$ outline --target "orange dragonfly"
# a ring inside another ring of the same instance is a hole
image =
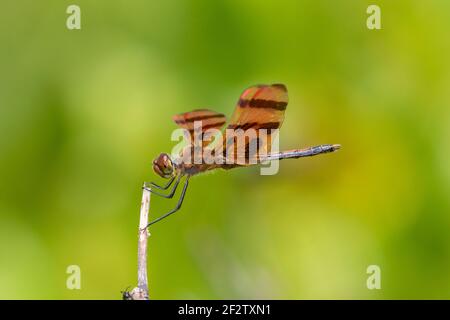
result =
[[[182,155],[173,159],[166,153],[161,153],[153,162],[153,170],[161,177],[169,180],[167,184],[163,186],[152,183],[145,183],[143,188],[156,195],[166,198],[173,198],[181,179],[185,177],[184,185],[176,207],[148,224],[147,227],[163,219],[179,210],[183,202],[189,182],[190,177],[214,169],[228,169],[262,163],[275,160],[305,157],[336,151],[340,148],[340,144],[327,144],[301,149],[295,149],[282,152],[272,152],[271,144],[272,140],[271,134],[275,130],[280,128],[284,119],[284,115],[288,102],[288,93],[284,84],[273,84],[271,85],[261,85],[253,86],[245,90],[240,97],[225,132],[216,145],[223,147],[213,155],[225,158],[231,153],[234,161],[219,161],[213,162],[203,158],[201,162],[186,161]],[[175,123],[187,132],[191,142],[181,151],[191,155],[202,154],[207,148],[211,148],[210,143],[205,139],[209,129],[220,129],[226,123],[225,115],[206,109],[196,109],[196,110],[173,116]],[[250,141],[245,140],[245,149],[240,152],[236,148],[236,136],[228,137],[229,130],[240,130],[240,135],[245,135],[250,130],[269,132],[263,141],[257,134],[257,154],[250,152],[249,147]],[[166,190],[175,182],[168,194],[163,194],[152,189]],[[203,138],[200,144],[194,143],[196,135]],[[243,162],[236,161],[239,156],[243,158]],[[194,125],[201,121],[200,129]],[[260,150],[265,151],[262,157]]]

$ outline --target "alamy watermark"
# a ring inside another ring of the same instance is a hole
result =
[[[369,274],[369,277],[367,278],[366,285],[369,290],[380,289],[381,289],[381,270],[379,266],[377,265],[369,265],[366,270],[367,274]]]
[[[377,5],[372,4],[367,7],[366,13],[369,14],[369,15],[366,21],[366,25],[369,30],[377,30],[381,29],[381,10],[379,6]]]
[[[77,5],[69,5],[66,10],[66,13],[69,14],[66,21],[66,25],[67,29],[72,30],[77,30],[81,29],[81,10],[79,6]]]
[[[81,289],[81,270],[79,266],[77,265],[69,265],[66,270],[66,273],[70,275],[66,278],[66,285],[67,289],[72,290],[76,289],[79,290]]]

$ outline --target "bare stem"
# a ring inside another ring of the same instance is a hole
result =
[[[128,294],[132,300],[149,300],[148,278],[147,275],[147,241],[150,234],[147,228],[150,205],[150,191],[146,190],[146,188],[143,188],[142,200],[141,204],[140,215],[139,229],[138,250],[138,285]]]

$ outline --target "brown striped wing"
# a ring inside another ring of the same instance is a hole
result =
[[[226,121],[226,117],[222,113],[218,113],[214,111],[207,109],[197,109],[192,111],[180,114],[174,115],[173,119],[177,125],[183,128],[188,130],[193,139],[194,133],[194,126],[195,122],[201,122],[201,132],[204,132],[209,129],[220,129],[224,125]]]
[[[186,129],[189,135],[185,138],[190,138],[190,144],[186,146],[179,152],[182,157],[190,155],[191,159],[194,159],[195,155],[202,156],[202,149],[208,145],[211,138],[207,131],[209,129],[219,129],[226,123],[226,118],[223,114],[207,109],[198,109],[173,116],[175,123],[182,128]],[[197,126],[194,124],[197,122],[201,122],[201,127]]]
[[[284,115],[288,102],[288,95],[286,87],[282,84],[274,84],[272,85],[259,85],[248,88],[242,93],[229,123],[226,129],[242,129],[244,132],[250,129],[267,129],[267,138],[258,149],[260,151],[271,152],[271,140],[270,129],[277,129],[281,127],[284,119]],[[223,142],[228,144],[224,146],[224,150],[230,147],[230,138],[225,138]],[[247,143],[245,157],[248,159],[254,156],[249,154]],[[237,149],[235,144],[235,154],[239,153]]]

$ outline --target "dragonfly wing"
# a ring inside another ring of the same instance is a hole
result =
[[[221,129],[226,122],[226,118],[224,114],[220,113],[207,109],[197,109],[192,111],[180,114],[175,115],[173,119],[178,126],[187,130],[193,140],[195,134],[203,133],[209,129]]]
[[[197,109],[192,111],[180,114],[174,115],[173,119],[177,125],[192,132],[194,131],[194,122],[200,122],[202,126],[202,132],[212,128],[219,129],[225,124],[226,118],[224,114],[220,113],[207,109]]]
[[[253,142],[257,147],[256,151],[260,153],[271,151],[271,129],[279,129],[283,123],[284,115],[288,102],[288,95],[286,87],[282,84],[275,84],[271,85],[259,85],[248,88],[242,93],[229,123],[226,129],[243,129],[240,134],[235,133],[236,136],[243,135],[251,137],[249,130],[253,129],[257,130],[262,129],[267,129],[266,139],[262,139],[256,130],[257,136],[253,138],[251,143],[250,138],[245,138],[245,149],[239,151],[235,137],[225,137],[224,142],[224,151],[230,148],[234,145],[235,157],[244,157],[247,161],[256,156],[251,154],[248,146]]]
[[[233,114],[227,127],[231,129],[236,129],[240,128],[245,130],[251,128],[257,129],[267,127],[271,128],[274,127],[279,128],[284,120],[284,113],[288,103],[288,95],[286,87],[282,84],[274,84],[272,85],[259,85],[251,87],[245,90],[240,97]]]
[[[193,158],[195,152],[200,153],[202,149],[208,145],[211,137],[211,129],[215,129],[220,130],[226,121],[225,115],[208,109],[198,109],[173,116],[174,122],[180,127],[186,130],[186,137],[191,142],[181,150],[181,155],[190,154]],[[196,145],[196,141],[201,142]]]

